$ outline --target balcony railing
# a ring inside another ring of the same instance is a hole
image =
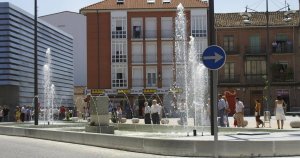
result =
[[[219,80],[218,78],[219,82],[220,83],[240,83],[240,75],[219,75]]]
[[[245,77],[246,83],[249,84],[265,84],[265,77],[266,75],[261,74],[255,75],[257,74],[246,74]]]
[[[293,53],[293,46],[291,45],[281,45],[272,47],[272,53],[282,54],[285,53]]]
[[[258,46],[245,46],[245,53],[251,55],[265,55],[266,53],[266,49],[264,47]]]
[[[281,72],[279,73],[273,73],[272,77],[272,81],[275,82],[293,82],[294,80],[294,73],[288,72]]]
[[[126,31],[112,31],[112,38],[126,38]]]
[[[235,55],[240,53],[240,51],[239,46],[229,47],[231,48],[223,46],[222,47],[228,56],[229,55]]]
[[[143,87],[144,86],[143,79],[142,78],[138,79],[140,78],[135,78],[133,79],[132,80],[132,87]]]

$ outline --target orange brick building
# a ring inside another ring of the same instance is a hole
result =
[[[283,96],[288,105],[287,111],[300,111],[300,54],[299,48],[300,44],[299,25],[299,12],[290,15],[290,19],[284,19],[287,15],[283,12],[269,12],[269,41],[267,44],[266,14],[259,12],[251,13],[250,22],[244,23],[243,18],[240,13],[236,13],[216,14],[216,32],[217,44],[224,48],[227,54],[227,60],[225,65],[219,72],[219,83],[218,87],[220,92],[228,91],[233,92],[243,100],[246,107],[246,114],[250,115],[254,115],[255,99],[259,99],[263,101],[264,109],[273,112],[274,106],[274,101],[278,95]],[[268,106],[264,98],[268,93],[269,87],[271,98]]]
[[[181,2],[185,9],[185,13],[188,21],[187,28],[188,34],[194,36],[197,43],[197,48],[200,53],[207,47],[207,10],[208,4],[199,0],[104,0],[104,1],[82,8],[80,12],[87,16],[87,72],[87,87],[93,95],[108,95],[112,101],[124,107],[129,99],[129,104],[137,106],[141,109],[145,100],[156,98],[164,102],[165,105],[170,103],[170,97],[169,90],[173,84],[174,78],[173,64],[174,66],[175,42],[175,26],[176,8]],[[143,114],[140,109],[139,115]]]

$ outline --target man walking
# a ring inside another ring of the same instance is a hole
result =
[[[242,101],[241,102],[237,96],[236,101],[236,107],[235,111],[236,109],[236,114],[235,114],[237,122],[237,127],[244,127],[244,105]]]
[[[224,120],[225,122],[224,118],[225,114],[226,103],[224,99],[223,99],[221,94],[219,94],[218,97],[219,101],[218,99],[218,105],[217,105],[218,107],[220,119],[220,125],[221,127],[225,127],[225,125]]]

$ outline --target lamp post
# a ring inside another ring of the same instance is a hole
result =
[[[38,66],[37,59],[38,55],[37,48],[37,0],[34,0],[34,110],[34,124],[37,125],[38,125],[38,119],[39,113],[38,115],[39,110],[38,99]]]

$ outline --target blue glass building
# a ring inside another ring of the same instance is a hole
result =
[[[34,90],[34,16],[15,6],[7,2],[2,2],[0,5],[0,105],[8,105],[13,113],[15,106],[31,105],[33,104]],[[45,63],[46,53],[47,48],[51,48],[51,54],[52,62],[51,66],[52,74],[52,82],[55,86],[55,91],[56,95],[54,103],[57,106],[63,105],[68,106],[73,106],[73,91],[74,87],[73,74],[73,37],[70,35],[39,19],[38,22],[38,71],[39,93],[39,99],[42,106],[43,104],[43,67]]]

